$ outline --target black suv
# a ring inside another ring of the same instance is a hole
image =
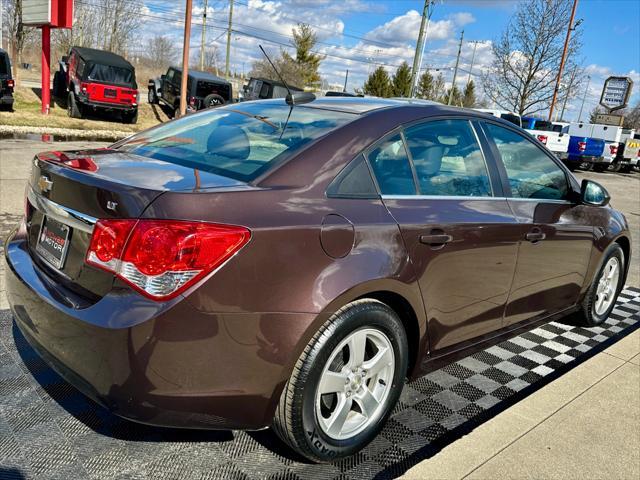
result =
[[[243,87],[244,93],[244,100],[255,100],[277,98],[285,98],[288,93],[287,87],[283,83],[269,79],[251,77],[248,84]],[[302,92],[304,89],[289,85],[289,89],[293,92]]]
[[[187,85],[187,111],[195,111],[232,102],[232,84],[224,79],[207,72],[193,70],[189,70]],[[170,108],[174,113],[179,110],[182,75],[182,69],[178,67],[170,67],[165,74],[158,78],[148,80],[148,103],[157,104],[161,102]]]
[[[4,50],[0,48],[0,108],[5,108],[12,109],[14,101],[13,95],[14,85],[14,81],[12,77],[11,65],[8,53]]]

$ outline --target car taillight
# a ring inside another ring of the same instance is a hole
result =
[[[547,143],[547,138],[549,138],[545,135],[538,135],[537,138],[540,142],[546,145]]]
[[[189,100],[189,105],[193,107],[196,105],[196,98],[194,97],[190,97]]]
[[[580,152],[584,152],[586,149],[587,143],[585,142],[578,142],[578,149]]]
[[[96,222],[85,262],[113,273],[144,295],[155,300],[167,300],[176,296],[217,268],[238,251],[249,241],[251,235],[249,230],[243,227],[197,222],[165,220],[115,220],[106,219]]]
[[[83,83],[81,85],[81,92],[86,94],[87,92],[87,84]]]
[[[618,146],[612,145],[609,146],[610,150],[610,153],[612,156],[617,154]]]
[[[7,87],[12,88],[14,88],[15,84],[13,79],[8,79],[6,85],[7,83]]]

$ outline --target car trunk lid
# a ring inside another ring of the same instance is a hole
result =
[[[109,291],[113,284],[113,275],[87,265],[84,260],[90,242],[94,224],[97,219],[114,218],[139,218],[153,200],[166,191],[196,191],[214,189],[240,189],[249,187],[242,182],[206,172],[110,149],[66,152],[53,151],[39,154],[35,157],[27,192],[27,225],[29,236],[29,248],[36,263],[62,285],[87,298],[98,299]]]

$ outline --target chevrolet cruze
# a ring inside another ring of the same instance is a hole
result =
[[[69,382],[116,414],[138,422],[164,426],[213,429],[260,429],[270,426],[294,449],[312,461],[325,461],[356,453],[379,433],[406,381],[549,320],[573,313],[587,326],[598,325],[608,317],[625,280],[631,252],[626,218],[610,206],[608,192],[594,181],[578,181],[549,151],[517,126],[482,113],[421,102],[360,98],[317,98],[297,94],[295,98],[242,103],[205,111],[147,130],[104,149],[37,154],[26,190],[24,217],[5,243],[7,293],[17,326],[40,355]]]

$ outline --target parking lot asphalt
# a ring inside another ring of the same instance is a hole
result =
[[[461,435],[418,463],[407,465],[406,478],[416,479],[433,478],[639,478],[640,471],[640,332],[633,327],[622,336],[610,338],[612,345],[566,371],[550,382]],[[18,220],[23,208],[23,194],[33,155],[39,151],[99,147],[107,144],[94,142],[74,142],[46,143],[28,140],[6,140],[0,140],[0,236],[3,240],[6,233]],[[628,219],[632,233],[634,255],[627,284],[640,288],[640,174],[586,173],[577,172],[578,178],[590,178],[603,184],[610,191],[613,206],[623,212]],[[0,311],[8,309],[5,296],[4,273],[0,265]],[[119,447],[123,440],[98,432],[93,435],[102,436],[101,444],[107,449],[108,442]],[[90,477],[106,478],[91,470],[91,460],[83,464]],[[43,475],[31,473],[24,476],[48,478],[46,464],[40,465]],[[130,471],[118,478],[152,478]],[[5,343],[13,342],[13,338],[0,338]],[[631,314],[638,320],[638,312]],[[164,478],[178,478],[168,474]],[[303,478],[298,475],[286,478]],[[0,429],[0,438],[5,430]]]

